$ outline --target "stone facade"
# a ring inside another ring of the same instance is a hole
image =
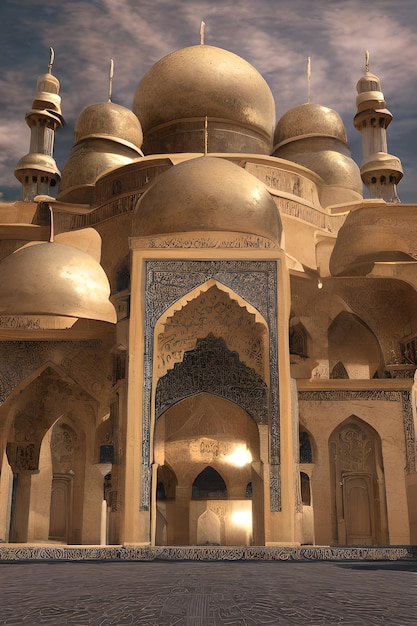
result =
[[[203,45],[181,50],[158,62],[137,88],[133,113],[111,102],[86,108],[77,121],[74,147],[64,167],[58,198],[51,197],[59,172],[47,177],[43,158],[20,159],[17,173],[23,189],[23,201],[0,204],[0,538],[4,543],[45,544],[43,548],[4,547],[1,558],[59,558],[316,559],[409,557],[408,547],[417,543],[417,459],[416,436],[417,289],[414,221],[417,205],[400,205],[395,187],[402,175],[400,160],[370,153],[370,136],[384,144],[388,116],[374,127],[367,111],[377,112],[369,69],[358,85],[357,127],[367,145],[361,169],[351,159],[343,123],[336,112],[312,103],[294,107],[275,124],[274,103],[269,87],[253,67],[229,52]],[[32,109],[33,123],[54,133],[62,120],[58,103],[55,113]],[[48,544],[119,545],[123,548],[62,548]],[[221,81],[216,70],[218,63],[239,80]],[[361,175],[371,198],[363,198]],[[55,77],[45,83],[58,88]]]

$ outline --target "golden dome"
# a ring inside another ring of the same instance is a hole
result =
[[[177,148],[171,151],[202,152],[204,122],[206,115],[209,121],[209,148],[211,152],[236,152],[239,131],[245,137],[239,141],[257,153],[269,153],[275,121],[275,104],[270,88],[255,68],[242,58],[228,51],[208,45],[199,45],[178,50],[161,59],[146,74],[137,88],[134,99],[133,110],[141,122],[145,137],[144,144],[146,153],[169,152],[167,146]],[[229,148],[221,151],[216,142],[216,136],[224,144],[228,132]],[[183,140],[187,145],[182,148]]]
[[[74,138],[75,143],[88,138],[103,138],[112,140],[118,143],[123,144],[135,150],[141,155],[140,150],[143,139],[142,129],[139,121],[133,112],[126,108],[109,101],[109,102],[94,104],[84,109],[81,113],[75,125]]]
[[[49,315],[81,318],[116,323],[116,314],[114,308],[109,300],[110,288],[106,274],[100,264],[86,252],[68,245],[54,242],[46,242],[23,247],[1,261],[0,266],[0,315]]]
[[[143,236],[198,231],[226,231],[257,235],[270,239],[279,244],[282,230],[279,213],[272,197],[262,182],[237,165],[221,158],[205,156],[191,159],[174,166],[159,176],[138,202],[135,210],[133,222],[133,236]]]
[[[285,113],[280,119],[275,130],[274,141],[274,151],[283,144],[298,139],[302,139],[308,137],[322,136],[333,137],[347,144],[347,137],[345,128],[342,119],[336,111],[322,105],[308,102],[292,108]]]
[[[291,109],[284,114],[279,121],[275,132],[273,156],[291,161],[308,168],[320,176],[324,184],[320,191],[320,199],[322,206],[358,201],[362,198],[362,182],[358,165],[353,161],[347,141],[346,131],[342,120],[338,113],[327,107],[313,103],[306,103]]]
[[[119,167],[129,163],[143,155],[140,149],[143,137],[140,124],[134,113],[126,108],[110,102],[91,105],[83,110],[75,124],[74,144],[69,157],[63,167],[58,199],[67,202],[92,204],[93,199],[94,185],[98,177],[106,171],[114,167]]]
[[[55,176],[60,176],[60,172],[53,157],[49,155],[38,152],[31,152],[22,157],[18,162],[15,169],[15,176],[21,183],[25,175],[30,170],[36,172],[46,172]]]
[[[94,195],[94,185],[97,179],[109,169],[123,166],[131,163],[134,159],[130,149],[120,146],[119,152],[110,152],[108,141],[97,139],[91,139],[74,146],[69,157],[63,166],[60,188],[57,199],[61,201],[85,204],[92,204]]]

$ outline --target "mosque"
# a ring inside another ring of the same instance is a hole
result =
[[[353,124],[362,137],[363,159],[360,167],[352,160],[343,123],[336,111],[309,101],[290,109],[275,123],[275,103],[270,88],[255,68],[234,53],[203,43],[175,51],[157,62],[137,85],[132,111],[110,101],[86,107],[76,121],[73,148],[60,173],[53,156],[55,134],[63,124],[59,84],[51,68],[38,79],[35,98],[25,120],[30,129],[30,152],[16,164],[15,174],[22,187],[21,201],[0,202],[0,542],[33,544],[39,542],[85,545],[192,546],[417,545],[416,384],[417,344],[417,205],[401,204],[396,189],[403,174],[400,160],[387,152],[387,128],[391,120],[378,77],[367,68],[357,84],[357,108]]]

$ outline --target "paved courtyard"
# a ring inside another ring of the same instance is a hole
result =
[[[373,562],[113,562],[51,562],[0,562],[0,625],[66,625],[123,626],[127,625],[158,626],[233,626],[346,624],[350,626],[391,624],[398,626],[417,623],[417,561]]]

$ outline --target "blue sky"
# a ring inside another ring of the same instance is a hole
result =
[[[415,0],[224,0],[36,0],[1,0],[0,9],[0,191],[5,199],[20,199],[20,188],[12,172],[18,159],[28,152],[30,133],[23,119],[33,100],[37,76],[47,70],[50,45],[55,49],[54,73],[61,82],[62,108],[67,127],[56,134],[55,157],[61,170],[71,148],[75,121],[84,106],[107,100],[109,59],[114,58],[113,101],[131,108],[134,92],[144,73],[161,57],[179,48],[199,44],[200,20],[206,21],[205,43],[225,48],[243,57],[257,68],[269,84],[275,98],[278,119],[289,108],[307,100],[306,57],[311,56],[311,100],[336,109],[343,118],[355,161],[361,160],[361,138],[351,122],[355,113],[356,82],[364,72],[365,49],[370,50],[370,70],[380,77],[387,104],[395,118],[388,130],[388,150],[402,160],[405,175],[397,189],[402,202],[417,202],[416,176],[417,168],[417,6]]]

